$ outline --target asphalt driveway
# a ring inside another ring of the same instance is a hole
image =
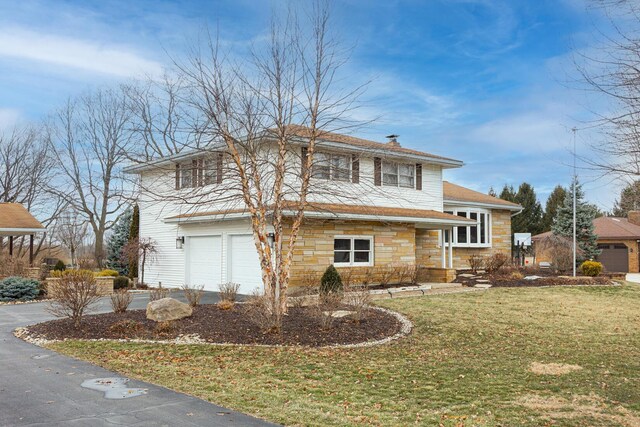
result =
[[[148,394],[132,398],[119,400],[105,399],[103,393],[82,388],[80,383],[90,379],[120,376],[115,373],[88,363],[69,358],[25,342],[12,336],[15,328],[51,319],[51,315],[45,311],[45,303],[17,305],[0,305],[0,426],[167,426],[267,426],[273,424],[211,404],[202,400],[143,382],[131,380],[128,386],[148,389]],[[137,294],[130,308],[144,308],[148,300],[147,294]],[[109,300],[102,300],[95,311],[110,311]],[[207,303],[215,302],[217,298],[215,293],[208,293],[202,300]]]

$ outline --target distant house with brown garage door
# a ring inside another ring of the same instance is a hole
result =
[[[595,232],[598,237],[597,243],[601,253],[598,257],[598,261],[602,262],[605,269],[610,272],[640,272],[639,259],[640,221],[640,211],[632,211],[628,213],[628,218],[612,217],[601,217],[594,219]],[[536,263],[550,261],[544,253],[536,253]],[[547,232],[532,237],[534,242],[543,238],[551,234],[551,232]]]

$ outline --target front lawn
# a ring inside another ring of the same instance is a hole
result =
[[[629,284],[619,287],[529,288],[525,289],[503,288],[480,292],[381,301],[380,305],[406,314],[416,325],[410,336],[391,345],[370,348],[332,350],[191,345],[156,345],[69,341],[50,345],[57,351],[93,362],[126,375],[158,384],[272,421],[292,425],[343,425],[347,424],[468,426],[475,425],[572,425],[640,425],[640,285]],[[540,374],[546,371],[563,375]]]

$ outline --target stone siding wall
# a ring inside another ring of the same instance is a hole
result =
[[[350,276],[350,280],[354,283],[379,283],[391,265],[415,265],[415,229],[413,224],[401,223],[386,224],[378,222],[348,221],[338,220],[316,220],[310,219],[305,221],[300,231],[293,259],[290,286],[297,286],[319,284],[319,279],[327,267],[333,263],[333,246],[335,236],[344,235],[352,235],[373,236],[374,248],[374,267],[339,267],[338,271],[344,276]]]
[[[511,212],[506,210],[492,210],[491,214],[492,230],[492,246],[488,248],[475,248],[453,247],[453,267],[459,269],[464,268],[468,268],[468,258],[475,254],[487,257],[499,252],[503,252],[511,256]],[[430,267],[441,267],[441,250],[438,239],[438,231],[420,229],[416,229],[416,263]]]

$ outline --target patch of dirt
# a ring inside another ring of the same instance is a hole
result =
[[[545,364],[537,362],[532,362],[529,369],[532,373],[540,375],[562,375],[583,369],[581,366],[577,365],[554,363]]]
[[[109,313],[85,316],[79,329],[74,328],[71,319],[60,319],[38,324],[28,327],[28,332],[32,337],[51,340],[74,339],[129,339],[170,340],[182,336],[197,336],[205,342],[216,343],[286,345],[323,346],[345,344],[353,344],[383,339],[392,336],[401,331],[402,326],[396,317],[386,312],[373,309],[369,310],[365,319],[358,323],[348,317],[334,319],[331,328],[323,328],[318,317],[310,307],[291,307],[287,316],[284,317],[281,334],[264,333],[246,316],[247,304],[236,304],[231,310],[222,310],[215,305],[202,305],[195,307],[192,316],[168,324],[155,322],[146,318],[145,310],[134,310],[123,313]]]
[[[629,427],[640,427],[640,418],[621,406],[614,406],[607,404],[603,398],[593,393],[586,395],[573,395],[571,399],[567,399],[555,396],[544,396],[533,394],[521,396],[515,403],[528,409],[541,412],[543,416],[553,419],[568,419],[589,418],[603,422],[614,423],[618,425]]]

